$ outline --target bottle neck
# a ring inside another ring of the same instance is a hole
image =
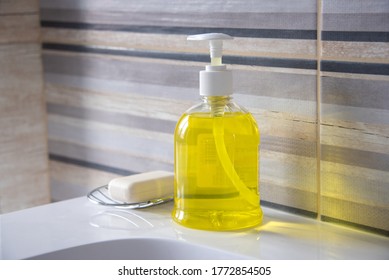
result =
[[[202,101],[205,103],[207,103],[213,105],[225,105],[229,103],[232,99],[233,98],[229,95],[224,95],[226,96],[201,96]]]
[[[209,106],[211,111],[214,116],[223,116],[225,111],[226,106],[231,102],[232,98],[230,95],[225,95],[227,96],[203,96],[201,97],[203,102]]]

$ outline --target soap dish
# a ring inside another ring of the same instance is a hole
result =
[[[110,206],[118,208],[134,209],[138,209],[145,208],[165,203],[173,200],[173,195],[167,197],[161,198],[152,199],[147,201],[134,203],[128,203],[117,201],[111,198],[108,192],[108,185],[104,185],[93,190],[87,194],[87,198],[93,203],[106,206]]]

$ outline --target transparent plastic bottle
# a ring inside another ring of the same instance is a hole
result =
[[[262,222],[262,213],[259,202],[258,183],[258,167],[259,131],[255,120],[251,114],[245,109],[233,102],[231,96],[226,96],[202,96],[202,102],[186,111],[177,124],[175,132],[175,203],[172,216],[175,221],[187,227],[210,230],[236,230],[256,226]]]
[[[206,66],[205,70],[200,72],[200,94],[202,98],[202,102],[186,111],[177,123],[175,134],[175,153],[174,157],[175,179],[174,208],[172,214],[173,219],[178,223],[191,228],[211,230],[236,230],[256,226],[262,222],[262,212],[260,207],[258,187],[259,182],[258,177],[259,130],[255,120],[249,112],[232,101],[232,73],[222,62],[222,55],[223,41],[234,39],[228,35],[219,33],[204,34],[189,36],[187,40],[209,41],[211,64]]]

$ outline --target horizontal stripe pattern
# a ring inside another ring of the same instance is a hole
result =
[[[172,134],[174,131],[176,123],[172,121],[167,120],[155,119],[148,117],[138,116],[122,113],[115,112],[115,113],[83,107],[83,108],[71,106],[66,106],[53,103],[47,103],[47,111],[49,114],[53,114],[75,118],[80,119],[91,119],[97,122],[104,123],[119,125],[128,127],[132,127],[141,129],[154,131],[168,133]]]
[[[373,152],[347,148],[344,147],[340,148],[335,146],[323,145],[321,147],[321,158],[322,160],[350,165],[364,167],[374,169],[376,170],[389,171],[389,154]]]
[[[71,0],[66,1],[58,0],[42,0],[40,5],[42,9],[49,8],[71,9],[75,8],[79,10],[91,10],[128,11],[151,12],[169,12],[174,8],[177,13],[180,11],[189,11],[202,13],[206,11],[230,12],[234,12],[239,14],[243,12],[250,12],[257,13],[261,12],[270,13],[296,13],[315,12],[316,3],[310,0],[300,0],[297,6],[294,1],[280,0],[271,2],[264,0],[257,0],[255,4],[242,5],[242,3],[238,1],[224,0],[216,0],[211,3],[200,0],[197,0],[185,3],[179,0],[173,0],[163,3],[158,0],[149,0],[147,4],[141,3],[137,1],[126,1],[119,6],[109,5],[108,6],[104,0],[83,0],[85,1]],[[213,9],[218,6],[217,10]]]
[[[139,93],[143,95],[179,99],[185,98],[186,95],[190,95],[193,102],[199,99],[198,92],[198,71],[202,70],[201,64],[178,64],[170,61],[164,62],[150,59],[140,60],[134,59],[116,60],[103,56],[71,56],[63,54],[45,53],[43,60],[45,69],[50,72],[46,74],[46,80],[55,84],[68,85],[94,91],[99,91],[99,89],[110,90],[126,93]],[[291,73],[263,71],[265,69],[252,67],[244,69],[230,67],[233,71],[235,92],[242,95],[259,96],[278,98],[284,98],[291,101],[315,101],[316,97],[312,93],[316,86],[315,76],[309,73],[303,72],[299,73],[296,69]],[[167,88],[166,92],[158,89],[161,85]],[[176,83],[170,84],[170,79],[177,79]],[[257,103],[261,101],[251,100],[249,101]],[[84,65],[89,65],[86,70]]]
[[[50,154],[50,173],[51,195],[53,201],[58,201],[83,195],[84,196],[94,189],[101,186],[102,181],[107,182],[119,176],[125,176],[135,174],[129,171],[120,169],[115,169],[106,166],[80,160],[76,160],[61,156]]]
[[[321,79],[321,157],[320,170],[322,214],[323,220],[354,225],[362,225],[367,229],[388,235],[389,225],[387,221],[389,205],[389,82],[389,45],[388,41],[389,19],[389,6],[387,1],[357,1],[352,4],[343,0],[330,0],[323,2],[323,22],[322,41],[323,59],[320,66],[323,73]]]
[[[147,58],[191,61],[209,63],[209,55],[204,55],[181,53],[155,52],[149,51],[145,52],[143,51],[123,50],[104,48],[99,48],[86,46],[46,43],[42,45],[43,49],[63,51],[76,52],[113,55]],[[223,62],[227,64],[231,64],[248,65],[270,67],[294,68],[309,69],[317,69],[316,61],[298,59],[284,59],[261,57],[246,57],[225,55],[223,58]]]
[[[147,25],[143,26],[129,25],[120,25],[104,24],[77,22],[49,21],[45,21],[41,21],[41,26],[45,28],[58,28],[82,30],[92,30],[107,31],[156,34],[177,34],[182,35],[208,33],[225,33],[235,37],[262,38],[297,39],[316,40],[317,36],[316,30],[304,30],[272,29],[252,29],[248,28],[244,29],[240,28],[209,28],[169,26],[151,26]],[[389,42],[389,32],[374,32],[352,31],[323,31],[321,37],[322,40],[329,41],[346,41],[369,42]]]
[[[294,209],[313,217],[319,211],[324,219],[359,224],[366,228],[374,228],[381,233],[389,230],[384,218],[387,209],[388,157],[388,67],[389,61],[388,34],[385,4],[381,1],[352,3],[332,0],[323,2],[323,15],[317,15],[317,1],[258,1],[248,4],[241,1],[197,1],[195,6],[177,0],[140,2],[128,1],[119,6],[101,1],[45,1],[40,2],[49,130],[49,148],[51,163],[66,169],[66,175],[93,172],[93,184],[101,185],[118,172],[143,172],[155,169],[173,170],[173,131],[177,120],[182,113],[198,101],[198,73],[209,60],[206,46],[185,42],[186,35],[207,32],[223,32],[234,36],[235,40],[226,43],[224,61],[234,72],[235,101],[249,109],[257,120],[261,131],[261,156],[260,160],[261,198],[264,204]],[[92,187],[86,181],[66,179],[57,168],[51,182],[57,191],[67,187],[74,196],[76,184],[85,184],[84,192]],[[319,17],[323,24],[320,36],[320,53],[317,52],[317,21]],[[318,178],[321,186],[320,210],[318,207]],[[317,77],[321,86],[317,92]],[[321,142],[317,143],[318,130]]]
[[[325,60],[347,60],[358,61],[366,63],[389,63],[389,6],[386,0],[362,1],[347,3],[345,1],[329,0],[323,3],[322,31],[321,34],[322,43],[321,49]],[[356,65],[351,68],[341,62],[339,63],[325,62],[323,66],[324,68],[328,67],[342,69],[341,71],[352,73],[361,73],[362,68],[368,68],[368,74],[388,74],[387,66],[383,65]]]
[[[324,4],[323,13],[323,29],[326,30],[336,31],[339,30],[346,31],[371,32],[387,32],[389,29],[389,12],[382,12],[370,14],[365,12],[361,10],[355,13],[327,13],[326,7],[336,0],[331,0]],[[365,1],[369,3],[372,3],[372,1]]]
[[[175,34],[145,33],[137,32],[115,31],[84,29],[54,28],[46,27],[42,29],[42,37],[45,42],[50,43],[63,43],[73,45],[80,45],[106,47],[120,49],[124,49],[150,51],[166,51],[180,53],[197,53],[208,54],[207,45],[200,42],[188,42],[186,38],[188,34]],[[316,51],[316,41],[305,39],[287,39],[277,38],[276,32],[281,32],[278,30],[267,30],[270,38],[240,37],[234,37],[234,39],[225,43],[224,55],[230,55],[249,56],[254,57],[258,56],[261,57],[271,55],[286,58],[292,58],[315,59]]]
[[[367,42],[389,42],[389,32],[374,32],[352,31],[323,31],[321,37],[322,40],[329,41],[346,41]]]
[[[59,28],[83,30],[96,30],[105,31],[124,32],[139,33],[162,34],[168,34],[183,35],[187,36],[191,34],[212,33],[225,33],[231,36],[236,37],[261,38],[300,39],[315,40],[317,35],[316,30],[303,30],[269,29],[256,29],[248,28],[244,29],[240,28],[194,27],[168,26],[155,26],[145,25],[141,26],[137,25],[124,25],[102,24],[78,22],[47,21],[42,20],[41,25],[42,27],[51,28]]]
[[[43,3],[41,13],[43,20],[52,21],[64,21],[77,22],[123,24],[161,26],[174,26],[178,23],[184,27],[193,27],[248,28],[257,28],[258,25],[266,29],[303,29],[314,30],[316,27],[316,3],[309,0],[310,8],[304,10],[300,10],[302,5],[298,5],[298,9],[287,11],[265,12],[263,11],[253,12],[252,8],[258,7],[259,3],[244,5],[244,9],[231,5],[222,12],[221,6],[214,2],[210,3],[200,1],[199,5],[190,5],[191,10],[186,9],[188,5],[179,5],[175,6],[170,2],[162,4],[157,2],[153,7],[151,3],[142,3],[143,9],[128,7],[124,4],[120,7],[111,7],[110,11],[101,8],[93,9],[74,9],[77,5],[64,8],[48,7]],[[229,4],[235,1],[225,1],[225,3]],[[282,0],[283,4],[287,4],[288,1]],[[156,10],[156,6],[161,8]],[[238,13],[237,10],[243,10]]]
[[[389,64],[375,63],[354,62],[334,61],[330,61],[322,60],[321,63],[321,70],[327,72],[337,72],[348,73],[361,74],[382,75],[389,75]]]
[[[159,159],[150,157],[148,158],[138,154],[125,154],[120,151],[112,151],[99,147],[86,146],[79,143],[68,142],[51,138],[53,139],[49,139],[49,153],[79,161],[97,164],[100,166],[105,166],[107,171],[114,169],[124,170],[128,170],[129,172],[138,173],[156,170],[160,170],[173,171],[173,164],[172,160],[168,161],[164,159]],[[101,180],[99,181],[99,185],[107,184],[109,182]],[[91,164],[87,167],[91,168]]]
[[[59,162],[64,164],[80,166],[80,167],[84,167],[96,170],[104,171],[106,172],[113,173],[116,175],[127,176],[135,174],[134,172],[127,170],[119,168],[116,168],[109,166],[92,162],[86,162],[88,161],[72,158],[67,158],[69,157],[53,154],[49,154],[49,157],[50,161]]]
[[[385,80],[354,79],[347,79],[335,77],[323,77],[324,82],[322,88],[323,93],[322,98],[323,103],[347,106],[378,109],[389,110],[389,99],[387,98],[389,95],[389,79]]]
[[[69,9],[60,11],[56,9],[44,9],[40,12],[43,19],[49,21],[62,21],[79,22],[84,20],[89,23],[102,22],[109,22],[113,24],[149,25],[154,26],[175,26],[177,22],[186,27],[201,26],[213,28],[236,28],[236,26],[243,28],[255,29],[259,25],[264,27],[261,29],[283,29],[314,30],[316,27],[316,13],[286,13],[282,15],[282,22],[274,14],[256,13],[244,13],[237,15],[231,12],[223,12],[187,13],[165,13],[165,17],[160,11],[147,13],[135,12],[130,11],[126,13],[120,11],[116,14],[103,11],[83,11],[81,14],[79,11]],[[288,22],[294,23],[288,25]],[[217,21],[213,20],[217,17]]]

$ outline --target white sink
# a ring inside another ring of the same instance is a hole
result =
[[[139,259],[148,260],[168,260],[179,259],[183,260],[204,259],[218,259],[222,260],[237,259],[245,259],[244,257],[219,250],[214,249],[203,246],[190,244],[180,241],[164,239],[150,238],[135,238],[131,239],[126,239],[105,241],[84,245],[74,247],[43,254],[29,258],[29,259],[48,260],[135,260]]]
[[[172,203],[139,210],[115,209],[93,204],[84,197],[0,215],[0,259],[99,259],[103,260],[116,259],[135,260],[148,259],[162,260],[183,259],[340,259],[389,259],[389,239],[383,236],[374,235],[263,207],[264,220],[262,225],[248,230],[228,232],[216,232],[195,230],[183,227],[173,222],[171,217]]]

